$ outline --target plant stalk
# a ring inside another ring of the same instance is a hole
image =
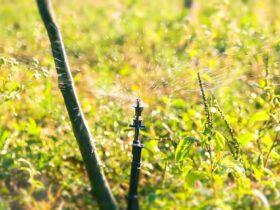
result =
[[[267,165],[268,160],[271,153],[274,147],[277,145],[279,133],[277,133],[273,142],[270,148],[268,153],[267,154],[264,164],[264,167],[268,166]]]

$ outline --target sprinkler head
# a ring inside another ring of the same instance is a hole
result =
[[[142,104],[141,105],[141,101],[142,100],[138,99],[136,101],[136,106],[134,107],[135,109],[135,116],[141,116],[142,112],[144,108]]]
[[[133,125],[131,125],[129,126],[137,129],[142,129],[146,127],[142,125],[141,114],[144,108],[142,104],[141,106],[141,102],[140,99],[137,99],[136,102],[136,106],[134,107],[135,109],[135,116],[136,116],[134,120],[133,121]]]

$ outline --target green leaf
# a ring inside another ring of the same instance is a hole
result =
[[[238,139],[241,145],[244,146],[246,145],[251,141],[255,139],[254,136],[254,134],[250,133],[241,133],[238,137]]]
[[[172,105],[177,108],[185,108],[186,106],[186,102],[184,100],[180,99],[175,99],[172,101]]]
[[[225,143],[226,141],[224,136],[219,132],[215,130],[214,133],[214,135],[213,135],[217,148],[221,150],[222,149],[225,147]]]
[[[264,121],[269,120],[269,115],[264,111],[258,111],[260,112],[256,112],[251,118],[250,121],[253,122]]]
[[[176,162],[178,162],[184,159],[188,155],[190,150],[193,143],[197,141],[195,138],[191,137],[187,137],[181,140],[180,141],[176,149],[175,154],[175,158]]]
[[[194,186],[194,184],[197,180],[202,181],[200,180],[206,179],[210,177],[210,174],[207,173],[202,171],[192,171],[194,172],[189,172],[191,173],[187,174],[186,178],[186,182],[191,186]]]
[[[212,133],[212,129],[210,127],[206,127],[203,133],[205,135],[210,135]]]
[[[0,127],[0,149],[2,149],[3,145],[4,145],[6,140],[7,140],[10,135],[10,132],[6,130],[2,127]]]
[[[157,145],[158,141],[156,140],[151,140],[146,142],[145,141],[145,146],[144,148],[146,149],[153,154],[154,154],[160,151],[159,150],[159,149]]]

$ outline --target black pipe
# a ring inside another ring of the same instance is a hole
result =
[[[138,195],[138,186],[140,173],[141,161],[141,151],[143,147],[143,145],[139,139],[138,140],[140,128],[141,129],[145,128],[146,127],[142,125],[141,114],[144,108],[145,107],[141,106],[140,101],[141,100],[137,99],[135,109],[135,118],[133,121],[133,125],[129,125],[135,129],[135,133],[133,142],[132,147],[132,151],[133,159],[131,165],[131,171],[130,184],[129,193],[127,197],[128,204],[127,209],[128,210],[139,210]]]

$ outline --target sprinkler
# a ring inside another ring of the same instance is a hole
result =
[[[132,153],[133,157],[131,165],[131,171],[130,182],[129,193],[127,197],[128,204],[127,209],[128,210],[137,210],[139,209],[138,196],[137,190],[138,190],[139,177],[140,173],[141,161],[141,151],[143,147],[143,145],[139,139],[138,138],[140,129],[144,129],[146,127],[142,125],[141,114],[144,108],[141,104],[141,100],[137,99],[135,109],[135,119],[133,119],[133,125],[129,126],[135,129],[135,131],[134,138],[132,146]]]

